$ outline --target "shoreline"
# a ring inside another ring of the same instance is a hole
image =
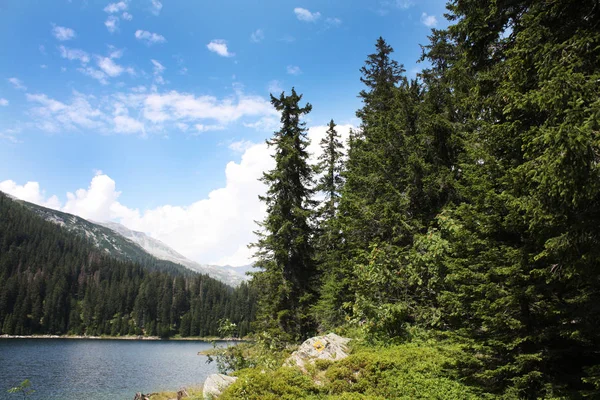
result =
[[[237,342],[245,342],[249,341],[248,339],[234,338],[199,337],[185,337],[163,338],[156,336],[97,336],[75,335],[9,335],[6,334],[0,335],[0,339],[60,339],[83,340],[121,340],[144,341],[195,341],[210,342],[214,341]]]

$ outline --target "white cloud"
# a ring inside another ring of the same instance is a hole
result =
[[[106,13],[110,14],[104,23],[109,32],[112,33],[118,31],[120,18],[117,14],[122,12],[121,18],[130,22],[134,17],[126,11],[128,8],[128,3],[125,1],[119,1],[121,2],[112,3],[108,4],[104,9]]]
[[[264,194],[266,187],[258,180],[264,172],[273,168],[273,148],[268,148],[265,143],[254,144],[247,141],[231,143],[232,150],[243,153],[239,162],[230,161],[225,167],[226,182],[223,186],[212,191],[206,196],[183,206],[174,206],[167,204],[141,211],[121,204],[118,200],[121,193],[113,179],[99,171],[92,179],[87,189],[80,189],[68,194],[66,203],[63,207],[55,196],[46,199],[37,182],[31,182],[21,187],[11,181],[0,182],[0,189],[14,196],[47,206],[52,203],[52,207],[90,219],[100,221],[112,220],[120,222],[131,229],[144,232],[162,241],[184,255],[198,262],[225,265],[243,265],[250,262],[253,251],[246,247],[257,239],[252,232],[258,229],[254,221],[261,221],[265,215],[265,206],[259,201],[258,196]],[[312,140],[309,149],[313,161],[318,157],[319,143],[326,133],[327,125],[309,128],[308,137]],[[350,125],[336,127],[343,139],[348,137]]]
[[[98,57],[97,65],[106,74],[111,77],[116,77],[120,75],[124,71],[123,67],[115,63],[112,58],[106,57]]]
[[[27,88],[20,79],[19,79],[15,77],[12,77],[8,79],[9,83],[11,83],[16,89],[21,90],[27,90]]]
[[[288,65],[286,69],[288,74],[293,75],[300,75],[302,72],[299,66]]]
[[[166,41],[165,37],[159,34],[146,31],[142,30],[137,30],[135,33],[135,37],[139,40],[143,41],[144,42],[148,45],[150,45],[158,43],[162,43],[166,42]]]
[[[118,26],[119,18],[115,16],[112,15],[108,17],[104,23],[107,29],[110,33],[114,33],[118,30]]]
[[[268,85],[268,89],[269,93],[277,95],[275,94],[277,94],[281,93],[283,90],[281,84],[281,82],[277,80],[271,80]]]
[[[412,0],[396,0],[395,2],[395,6],[398,8],[403,9],[407,9],[413,6],[414,5],[414,1]]]
[[[123,11],[125,11],[128,7],[127,3],[123,1],[121,1],[117,3],[111,3],[107,5],[104,9],[105,12],[110,13],[117,13]]]
[[[420,19],[423,24],[428,27],[434,27],[436,26],[438,22],[437,18],[433,15],[428,15],[427,13],[423,12]]]
[[[264,31],[262,29],[258,29],[252,33],[251,36],[251,41],[255,43],[258,43],[265,39]]]
[[[26,98],[31,104],[28,113],[34,126],[41,130],[53,132],[76,130],[98,133],[131,133],[138,132],[143,134],[162,133],[170,129],[185,131],[190,127],[195,127],[194,132],[222,130],[231,124],[237,123],[243,126],[268,131],[277,126],[275,117],[277,114],[267,99],[260,96],[246,94],[237,86],[233,94],[223,98],[175,91],[159,91],[157,85],[165,82],[162,74],[166,68],[156,60],[151,60],[154,68],[154,84],[150,90],[142,85],[125,92],[120,92],[99,98],[76,92],[66,101],[52,98],[42,93],[28,94]],[[111,76],[106,72],[114,74],[129,72],[127,68],[100,63],[106,71],[87,66],[81,67],[78,71],[97,80],[102,84],[107,84]]]
[[[162,5],[161,1],[157,0],[151,0],[151,11],[154,15],[158,16],[159,15],[161,10],[162,10],[163,5]]]
[[[120,58],[122,54],[122,50],[113,50],[108,57],[97,56],[97,64],[100,69],[107,75],[111,77],[116,77],[120,75],[125,72],[131,75],[135,75],[135,70],[131,67],[124,67],[116,63],[114,59]]]
[[[266,116],[261,118],[255,122],[250,122],[243,123],[244,127],[255,129],[258,131],[272,133],[280,127],[280,123],[279,119],[273,116]]]
[[[223,125],[215,124],[206,125],[202,124],[197,124],[194,126],[199,133],[211,131],[215,131],[224,130],[225,128]]]
[[[57,197],[53,196],[47,199],[45,197],[45,193],[40,190],[40,186],[38,182],[28,182],[23,185],[19,185],[15,182],[11,180],[6,180],[1,182],[0,183],[0,191],[23,200],[46,207],[56,209],[60,208],[60,203]]]
[[[154,73],[157,74],[162,74],[166,68],[159,62],[156,60],[152,59],[151,61],[154,67]]]
[[[166,93],[151,93],[143,99],[143,113],[145,118],[155,123],[170,121],[181,122],[199,120],[215,120],[221,125],[233,122],[245,117],[261,117],[276,114],[269,101],[259,96],[244,95],[241,91],[236,92],[236,96],[220,100],[212,96],[196,96],[191,94],[173,91]]]
[[[38,47],[41,54],[46,55],[47,55],[46,49],[44,45],[39,45],[39,47]]]
[[[45,64],[41,64],[40,67],[42,69],[47,69],[47,65]]]
[[[153,66],[154,83],[157,84],[162,85],[166,83],[162,75],[166,68],[159,62],[157,60],[151,59]]]
[[[117,199],[121,193],[115,190],[116,186],[115,181],[108,176],[103,174],[97,174],[92,180],[88,189],[79,189],[73,193],[67,193],[67,201],[64,207],[62,207],[62,211],[78,215],[84,218],[96,221],[109,221],[114,213],[113,207],[118,207]]]
[[[236,141],[229,144],[228,147],[231,150],[237,153],[243,153],[250,148],[256,144],[252,142],[247,140],[239,140],[241,141]]]
[[[29,111],[34,118],[35,124],[39,129],[51,132],[56,132],[60,130],[91,129],[96,129],[103,128],[106,117],[104,113],[99,109],[91,105],[87,97],[75,91],[70,105],[50,98],[45,94],[26,94],[27,101],[37,104]]]
[[[144,124],[137,120],[126,115],[116,115],[113,120],[114,124],[114,130],[119,133],[144,133]]]
[[[231,57],[235,55],[235,54],[228,51],[227,42],[224,40],[218,39],[210,42],[207,46],[208,49],[212,52],[214,52],[221,56],[226,57]]]
[[[392,8],[403,10],[409,9],[411,7],[415,4],[414,0],[382,0],[379,2],[379,6],[376,11],[379,15],[384,16],[388,14]]]
[[[75,31],[72,29],[64,27],[58,26],[54,26],[52,30],[52,32],[55,38],[61,41],[64,41],[73,39],[76,35]]]
[[[83,74],[99,81],[102,85],[106,85],[109,83],[107,77],[105,73],[101,71],[91,67],[87,67],[83,68],[79,68],[76,70]]]
[[[179,122],[175,124],[178,129],[184,132],[185,132],[189,129],[189,125],[185,123]]]
[[[299,8],[294,8],[294,13],[295,13],[298,20],[306,22],[316,22],[321,16],[320,12],[315,12],[313,13],[306,9],[297,7]]]
[[[0,106],[7,106],[9,105],[9,101],[8,100],[4,98],[0,98]]]
[[[9,141],[13,143],[21,143],[17,138],[17,134],[20,133],[20,129],[6,129],[0,131],[0,139]]]
[[[332,27],[338,27],[342,24],[342,20],[336,17],[327,17],[325,21],[326,25]]]
[[[79,60],[83,64],[87,64],[90,60],[89,54],[82,50],[78,49],[71,49],[61,45],[58,47],[61,53],[61,57],[70,60]]]

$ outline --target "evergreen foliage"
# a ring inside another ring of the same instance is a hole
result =
[[[218,335],[219,319],[228,318],[237,324],[239,336],[248,335],[255,310],[255,292],[245,283],[235,290],[207,276],[193,273],[181,273],[179,268],[163,272],[132,262],[119,261],[105,256],[95,247],[78,236],[65,231],[57,225],[42,219],[26,207],[12,200],[0,192],[0,333],[12,335],[51,334],[104,335],[120,336],[124,335],[193,336],[214,336]]]
[[[338,213],[339,204],[343,182],[342,174],[344,166],[343,157],[343,146],[333,120],[331,120],[325,137],[321,140],[320,145],[322,153],[316,166],[316,171],[320,176],[314,191],[322,193],[324,197],[317,211],[316,251],[320,282],[321,281],[319,299],[313,309],[314,318],[318,322],[320,329],[330,329],[344,323],[343,302],[338,294],[349,287],[341,267],[343,256],[343,245]]]
[[[347,319],[361,327],[371,339],[409,338],[414,326],[433,329],[466,345],[457,365],[464,378],[491,394],[512,398],[592,397],[600,394],[600,100],[600,8],[595,0],[489,2],[480,0],[453,0],[448,3],[450,26],[444,30],[433,30],[421,58],[430,65],[414,80],[408,80],[401,65],[392,59],[393,49],[380,37],[361,71],[363,107],[356,113],[361,125],[351,135],[342,172],[343,187],[332,190],[332,174],[325,173],[317,188],[328,200],[317,210],[315,259],[321,282],[317,305],[313,308],[322,329],[340,325]],[[322,160],[316,170],[323,171],[332,164]],[[337,208],[333,200],[337,189],[341,192]]]
[[[460,343],[446,357],[413,344],[390,347],[385,355],[357,353],[335,366],[327,366],[322,388],[290,368],[282,368],[267,376],[252,369],[242,372],[228,394],[250,390],[262,398],[297,398],[301,396],[340,398],[395,398],[401,390],[406,399],[426,394],[428,398],[594,398],[600,396],[600,62],[600,3],[596,0],[511,1],[451,0],[448,5],[449,28],[432,31],[421,59],[429,65],[411,81],[382,37],[361,69],[359,127],[351,133],[345,156],[333,120],[321,145],[324,153],[315,167],[308,165],[306,129],[300,119],[312,110],[292,88],[291,95],[270,96],[273,105],[281,114],[281,127],[267,143],[274,148],[275,169],[265,173],[267,217],[260,224],[253,284],[234,291],[205,277],[146,270],[139,265],[104,258],[79,239],[68,237],[56,227],[28,215],[0,195],[0,326],[5,333],[66,332],[205,335],[217,330],[219,321],[226,317],[242,331],[253,317],[254,289],[259,297],[256,325],[269,348],[284,348],[280,340],[300,340],[315,331],[355,324],[373,343],[408,340],[422,330]],[[440,369],[441,359],[460,374],[461,384]],[[402,373],[411,356],[418,372]],[[317,191],[325,198],[321,203],[313,200]]]
[[[260,225],[261,231],[257,232],[260,240],[253,246],[257,248],[256,256],[258,260],[254,265],[263,270],[254,274],[254,280],[260,294],[259,300],[260,308],[257,324],[264,329],[275,329],[293,339],[303,338],[314,331],[314,322],[309,309],[315,295],[314,282],[316,268],[314,259],[313,228],[310,224],[312,216],[313,171],[307,160],[308,156],[305,124],[301,121],[301,117],[311,112],[312,106],[307,103],[303,108],[299,104],[302,98],[292,87],[291,94],[287,96],[282,92],[278,98],[271,95],[271,103],[281,114],[281,128],[266,144],[275,148],[274,158],[276,165],[274,169],[264,174],[262,180],[268,187],[267,194],[260,199],[267,205],[267,217]]]

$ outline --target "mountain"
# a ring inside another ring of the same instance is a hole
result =
[[[189,270],[208,275],[229,285],[236,286],[248,278],[242,273],[236,273],[232,267],[226,268],[209,265],[202,265],[188,259],[160,241],[140,232],[131,230],[120,224],[109,222],[103,223],[93,222],[74,215],[47,208],[32,203],[12,198],[16,201],[24,205],[47,221],[55,223],[68,231],[85,238],[93,244],[111,256],[122,260],[138,262],[145,265],[154,265],[158,260],[162,260],[161,264],[182,266]]]
[[[243,281],[248,280],[245,274],[249,269],[245,267],[235,267],[227,266],[223,267],[204,264],[200,264],[188,259],[162,242],[149,236],[142,232],[131,230],[121,224],[113,222],[97,222],[96,224],[103,226],[110,229],[140,246],[148,253],[159,259],[173,262],[198,272],[203,273],[229,284],[236,286]]]
[[[242,284],[234,288],[205,274],[199,274],[171,261],[159,260],[128,239],[107,228],[76,217],[11,199],[0,192],[0,335],[63,334],[97,336],[101,335],[122,336],[216,336],[219,332],[219,321],[227,319],[237,326],[239,335],[246,335],[254,317],[256,302],[253,289],[248,285]]]

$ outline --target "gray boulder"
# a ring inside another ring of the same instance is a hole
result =
[[[317,336],[306,340],[286,361],[284,365],[291,366],[298,366],[302,371],[306,372],[306,364],[311,363],[318,359],[334,361],[340,360],[348,356],[348,349],[347,344],[351,339],[338,336],[338,335],[331,333],[324,336]]]
[[[209,400],[218,398],[226,388],[236,381],[238,377],[232,377],[227,375],[221,374],[212,374],[208,376],[203,386],[203,397],[205,400]]]

